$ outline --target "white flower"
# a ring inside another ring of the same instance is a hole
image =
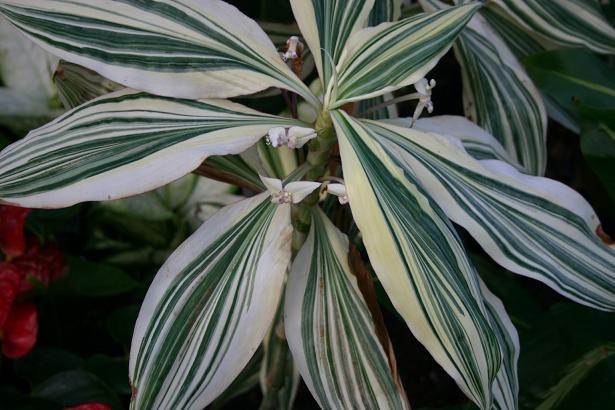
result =
[[[304,47],[297,36],[291,36],[286,43],[286,51],[282,54],[282,58],[284,61],[297,59],[302,53]]]
[[[281,146],[288,144],[288,138],[287,133],[288,129],[283,127],[274,127],[269,130],[266,139],[267,143],[268,143],[275,148]]]
[[[271,202],[279,204],[284,204],[291,203],[296,204],[300,202],[313,191],[321,186],[321,183],[310,181],[297,181],[291,182],[283,186],[282,180],[261,176],[259,177],[271,195]]]
[[[317,135],[315,130],[311,128],[293,126],[291,127],[275,127],[270,129],[266,138],[267,142],[274,147],[278,147],[286,145],[291,149],[300,148],[311,139],[316,137]]]
[[[424,78],[413,84],[419,95],[419,101],[415,109],[413,116],[411,127],[414,127],[416,121],[421,114],[424,108],[427,108],[428,113],[432,113],[434,108],[432,100],[431,101],[432,90],[436,85],[436,81],[433,79],[428,82],[425,78]]]
[[[327,191],[328,193],[338,197],[339,203],[343,205],[348,203],[348,198],[346,189],[344,184],[342,183],[329,183],[327,186]]]

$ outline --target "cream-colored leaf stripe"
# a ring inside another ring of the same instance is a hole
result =
[[[396,158],[396,164],[415,176],[451,219],[466,229],[495,261],[512,271],[541,281],[562,294],[580,303],[603,310],[615,310],[615,250],[603,243],[596,233],[600,223],[592,208],[582,196],[565,185],[553,180],[523,174],[504,162],[495,160],[474,160],[463,148],[458,139],[436,134],[428,134],[379,122],[364,121],[365,125],[391,156]]]
[[[220,0],[162,0],[158,1],[118,0],[93,1],[87,0],[3,0],[0,4],[0,12],[32,39],[60,58],[90,68],[103,76],[128,87],[170,97],[198,99],[228,97],[253,93],[272,86],[293,90],[315,105],[320,104],[306,86],[292,72],[282,60],[268,37],[258,25],[234,7]]]
[[[303,124],[295,120],[261,113],[224,100],[182,100],[157,96],[126,89],[105,96],[73,109],[49,124],[33,131],[25,138],[11,145],[0,153],[0,200],[29,207],[59,207],[71,205],[77,202],[114,199],[151,190],[174,180],[196,169],[207,156],[240,153],[252,145],[272,127]]]
[[[319,209],[315,207],[309,236],[294,261],[287,286],[285,309],[285,326],[289,345],[304,381],[323,409],[409,409],[405,395],[394,379],[387,358],[375,332],[375,325],[348,262],[348,238],[337,229]]]
[[[498,371],[501,359],[500,349],[487,315],[476,274],[453,227],[435,201],[431,200],[412,174],[402,170],[378,143],[375,135],[365,126],[340,111],[334,111],[332,116],[339,141],[345,184],[354,219],[362,234],[370,261],[391,301],[418,340],[426,347],[435,359],[453,378],[467,395],[482,408],[490,408],[492,401],[491,387]]]
[[[130,377],[133,394],[130,409],[139,410],[199,410],[204,408],[228,387],[257,350],[273,320],[280,298],[286,271],[290,258],[290,205],[273,205],[267,192],[224,208],[209,219],[169,257],[156,276],[144,300],[135,326],[130,355]]]
[[[397,22],[385,23],[358,31],[350,37],[344,49],[337,68],[338,73],[336,99],[332,104],[333,107],[338,107],[350,102],[384,94],[414,83],[423,78],[449,49],[459,33],[479,8],[480,3],[468,4],[432,13],[426,13],[404,19]]]
[[[324,90],[328,89],[329,81],[334,77],[335,66],[339,61],[343,49],[349,37],[367,24],[367,19],[375,0],[346,0],[342,1],[320,0],[290,0],[294,16],[309,47],[313,53],[316,65]]]
[[[493,0],[496,5],[502,7],[507,14],[513,17],[522,25],[528,29],[537,33],[558,44],[569,47],[577,47],[582,46],[587,47],[598,53],[615,54],[615,30],[604,14],[598,1],[592,0]]]

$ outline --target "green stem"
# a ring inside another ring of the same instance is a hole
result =
[[[331,150],[337,141],[335,132],[332,126],[330,117],[328,113],[324,113],[317,119],[315,127],[318,131],[318,136],[309,142],[306,163],[310,166],[305,175],[305,180],[317,181],[323,177],[326,173],[331,153]],[[307,197],[293,209],[293,218],[294,230],[292,242],[293,256],[298,252],[308,234],[311,222],[311,208],[317,204],[319,197],[319,192],[315,191]]]

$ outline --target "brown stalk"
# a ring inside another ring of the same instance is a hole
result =
[[[351,270],[357,279],[357,283],[360,290],[370,312],[375,326],[376,334],[384,351],[387,356],[393,379],[398,386],[400,392],[407,402],[408,402],[397,368],[394,350],[384,322],[384,318],[377,300],[375,289],[369,269],[365,266],[360,253],[356,247],[351,244],[348,257]]]

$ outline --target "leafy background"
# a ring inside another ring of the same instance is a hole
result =
[[[133,325],[146,290],[159,266],[170,253],[195,227],[194,202],[212,201],[207,192],[226,198],[233,193],[225,186],[201,186],[193,176],[133,200],[102,204],[87,203],[60,210],[36,210],[28,217],[27,228],[30,233],[55,242],[69,257],[70,273],[47,288],[36,289],[34,298],[39,308],[40,331],[36,347],[28,356],[17,360],[3,359],[0,365],[0,403],[6,409],[59,409],[66,406],[95,401],[107,403],[115,409],[127,408],[130,394],[127,376],[128,354]],[[483,279],[505,305],[521,337],[520,376],[520,407],[527,409],[607,409],[615,402],[615,315],[600,312],[566,301],[542,284],[507,272],[490,261],[468,235],[459,230]],[[566,128],[553,121],[549,122],[547,176],[568,184],[585,196],[597,211],[606,232],[615,237],[615,77],[615,60],[578,49],[565,49],[531,56],[523,61],[530,76],[543,94],[564,108],[570,125]],[[381,289],[379,297],[396,354],[400,375],[414,409],[473,409],[453,381],[433,360],[394,312]],[[437,114],[463,115],[460,69],[451,51],[429,75],[439,81],[433,95]],[[59,100],[51,98],[47,112],[31,116],[0,115],[0,148],[21,137],[30,129],[47,121],[59,107]],[[291,22],[293,16],[285,0],[231,0],[248,16],[264,21]],[[242,385],[236,386],[211,406],[217,408],[257,408],[262,400],[257,378],[250,378]],[[259,100],[243,99],[242,103],[276,114],[284,108],[284,101],[278,96]],[[304,385],[300,385],[294,409],[318,408]],[[399,108],[402,115],[410,115],[414,107],[402,104]],[[615,22],[615,8],[612,4],[606,11]],[[8,79],[2,78],[1,86],[8,87]]]

